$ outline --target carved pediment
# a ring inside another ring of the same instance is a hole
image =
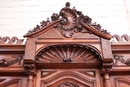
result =
[[[75,32],[76,33],[86,33],[93,34],[99,37],[101,37],[107,39],[111,39],[112,37],[108,31],[107,33],[107,30],[102,29],[100,25],[101,24],[96,24],[96,22],[92,23],[92,19],[88,16],[83,15],[81,11],[76,10],[74,6],[71,10],[70,5],[70,4],[68,1],[66,4],[66,7],[62,8],[60,12],[58,13],[60,14],[55,13],[54,12],[52,16],[51,17],[51,23],[49,19],[46,20],[48,21],[43,21],[39,23],[42,25],[36,25],[36,26],[33,30],[29,30],[29,32],[25,35],[23,36],[26,37],[35,37],[40,35],[48,31],[49,30],[54,29],[54,28],[58,30],[61,34],[63,36],[67,38],[69,38],[73,36]]]
[[[61,45],[55,45],[49,46],[40,50],[36,56],[36,60],[44,63],[91,63],[96,62],[100,63],[101,57],[100,52],[98,50],[91,46],[87,46],[75,44],[73,45],[69,44],[63,45],[63,44]]]

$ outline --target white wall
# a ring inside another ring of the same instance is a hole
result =
[[[69,1],[71,3],[71,7],[75,6],[76,9],[83,12],[84,15],[86,15],[90,16],[93,20],[93,22],[97,22],[97,23],[101,24],[102,28],[106,29],[108,31],[112,33],[110,34],[120,34],[118,35],[126,34],[130,35],[130,0],[0,0],[0,36],[10,36],[10,37],[14,36],[18,36],[19,38],[23,38],[23,35],[27,33],[28,30],[32,29],[43,20],[45,20],[53,14],[51,13],[58,13],[62,7],[63,8],[65,5],[65,3]]]

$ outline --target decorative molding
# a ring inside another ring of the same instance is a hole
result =
[[[120,62],[129,66],[130,66],[130,57],[126,59],[125,59],[123,55],[114,55],[114,61],[115,59],[114,65],[117,66],[118,65],[118,61],[120,61]]]
[[[68,44],[64,45],[55,45],[49,46],[41,50],[36,56],[36,60],[40,61],[44,63],[87,63],[87,62],[91,63],[97,61],[95,62],[100,62],[99,60],[102,58],[99,51],[94,48],[90,47],[92,46],[87,46],[75,44],[71,45],[72,44]],[[100,59],[97,59],[98,58]]]
[[[55,87],[81,87],[77,85],[77,84],[69,82],[66,82],[62,83]]]
[[[16,45],[19,45],[23,44],[24,39],[18,39],[18,37],[13,37],[11,38],[7,36],[3,37],[0,37],[0,45],[3,44],[9,44],[14,45],[12,44]]]
[[[130,42],[130,36],[129,36],[125,34],[124,34],[121,36],[120,36],[116,34],[115,35],[114,33],[112,42]],[[114,38],[115,38],[115,39],[114,40]]]
[[[10,61],[6,59],[1,59],[0,62],[0,66],[3,67],[12,65],[18,62],[18,65],[21,65],[21,61],[23,60],[23,56],[21,55],[17,55],[19,56],[14,56],[12,57],[16,59],[14,60],[12,60]]]

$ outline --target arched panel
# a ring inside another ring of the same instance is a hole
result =
[[[91,46],[87,46],[76,44],[68,44],[64,45],[63,44],[59,45],[52,45],[42,49],[41,51],[40,49],[40,53],[39,51],[36,56],[36,60],[44,63],[85,63],[98,62],[98,64],[101,60],[101,56],[99,51],[95,48]]]

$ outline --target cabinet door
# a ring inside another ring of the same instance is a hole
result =
[[[7,76],[0,76],[0,87],[26,87],[27,79],[26,77],[21,77],[9,76],[5,77]]]
[[[130,75],[118,75],[116,76],[111,76],[110,80],[111,82],[111,87],[130,87]]]
[[[98,70],[88,70],[82,69],[84,70],[79,69],[81,70],[71,69],[62,69],[64,70],[60,69],[56,70],[57,69],[49,70],[51,69],[46,69],[44,70],[38,70],[37,73],[37,78],[36,87],[101,87],[100,83],[100,79],[99,72]]]

